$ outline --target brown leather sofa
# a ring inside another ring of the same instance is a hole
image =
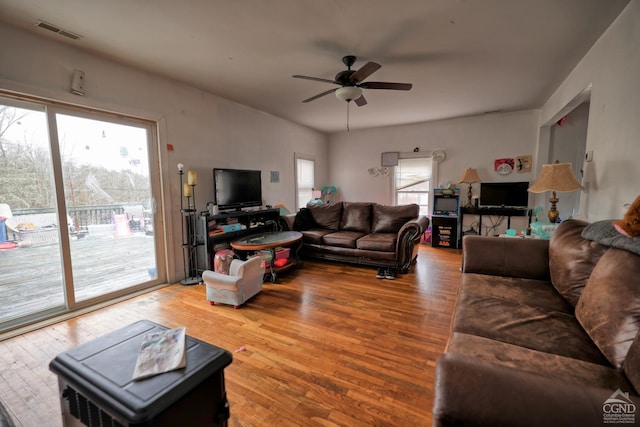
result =
[[[625,420],[640,424],[640,334],[640,254],[607,246],[582,237],[588,223],[571,219],[561,224],[550,241],[465,235],[463,245],[463,271],[452,326],[452,333],[445,352],[437,361],[433,418],[433,426],[600,426],[608,420]]]
[[[302,256],[388,268],[401,272],[406,273],[417,256],[417,244],[430,223],[427,217],[419,215],[419,206],[415,204],[398,206],[387,206],[374,203],[356,202],[339,202],[327,205],[309,205],[295,214],[283,215],[284,228],[303,232]]]

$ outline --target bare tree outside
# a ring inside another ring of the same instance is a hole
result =
[[[21,126],[21,121],[33,112],[9,106],[0,106],[0,203],[7,203],[13,210],[43,208],[55,206],[55,197],[54,190],[50,185],[52,172],[48,147],[37,145],[28,140],[28,135],[9,131]],[[71,149],[65,144],[64,135],[61,135],[61,146],[63,169],[68,206],[83,206],[148,203],[149,192],[148,177],[131,170],[112,170],[102,166],[76,163]],[[117,149],[123,158],[129,157],[129,152],[124,146]],[[91,144],[86,144],[83,149],[91,151]]]

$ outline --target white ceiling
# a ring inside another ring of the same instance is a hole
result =
[[[291,78],[294,73],[333,80],[336,73],[345,69],[340,59],[349,53],[358,56],[355,70],[371,59],[383,67],[366,80],[414,83],[412,91],[365,90],[368,105],[361,107],[350,104],[350,129],[418,122],[491,112],[537,108],[541,106],[630,0],[234,0],[0,0],[0,21],[5,22],[136,67],[182,81],[223,97],[324,132],[342,131],[346,126],[346,104],[331,94],[304,105],[302,100],[331,88],[332,84]],[[83,36],[75,41],[36,27],[37,20],[42,20]]]

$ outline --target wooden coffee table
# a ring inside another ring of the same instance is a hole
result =
[[[302,245],[302,233],[295,231],[276,231],[251,235],[235,240],[230,243],[231,247],[237,252],[244,253],[238,255],[242,258],[246,257],[247,253],[265,250],[269,250],[271,254],[271,259],[268,265],[268,270],[265,274],[270,274],[271,281],[275,282],[277,277],[277,273],[284,271],[296,266],[300,265],[301,262],[299,258],[298,253]],[[290,248],[290,253],[286,264],[281,266],[274,265],[276,254],[276,247],[286,247]]]

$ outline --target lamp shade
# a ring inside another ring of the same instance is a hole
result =
[[[362,91],[359,87],[351,86],[347,86],[339,88],[334,92],[337,98],[348,102],[357,99],[362,95]]]
[[[563,192],[569,192],[584,189],[575,177],[570,163],[555,163],[542,165],[541,173],[536,181],[531,186],[528,191],[535,193],[540,193],[548,191]]]
[[[461,177],[458,182],[461,183],[478,183],[482,182],[482,181],[479,176],[477,170],[473,168],[468,168],[466,169],[465,169]]]

